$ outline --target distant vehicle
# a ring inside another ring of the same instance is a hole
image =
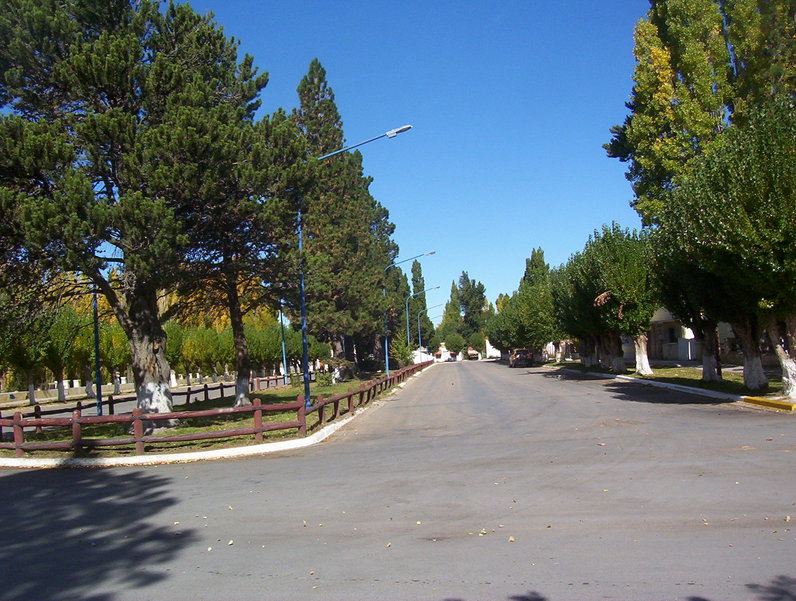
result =
[[[509,368],[520,367],[528,367],[532,366],[534,358],[533,350],[522,348],[520,349],[514,349],[509,356]]]
[[[467,347],[467,358],[470,360],[478,360],[479,356],[479,352],[471,347]]]

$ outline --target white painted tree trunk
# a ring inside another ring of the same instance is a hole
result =
[[[36,403],[35,392],[35,387],[31,380],[28,385],[28,401],[29,405],[35,405]]]
[[[751,390],[760,390],[766,388],[768,384],[768,380],[763,369],[762,362],[762,358],[759,346],[759,337],[757,328],[754,324],[746,323],[731,324],[741,340],[743,346],[744,368],[743,374],[745,387]]]
[[[634,338],[636,374],[645,376],[654,375],[654,373],[650,365],[648,355],[648,337],[645,331]]]
[[[771,320],[767,329],[768,338],[776,355],[780,365],[782,374],[783,392],[784,397],[791,400],[796,400],[796,362],[792,356],[786,350],[783,342],[782,333],[776,320]]]
[[[702,345],[702,380],[708,382],[722,380],[721,369],[719,360],[718,337],[717,329],[715,324],[705,324],[702,329],[703,336]]]
[[[605,346],[607,351],[610,363],[610,369],[612,373],[621,374],[627,373],[627,368],[623,355],[621,337],[617,334],[611,334],[606,337]]]
[[[249,378],[241,374],[236,375],[235,400],[234,406],[250,405],[249,392],[249,387],[250,385]]]
[[[66,402],[66,395],[64,382],[62,378],[57,380],[57,397],[59,402]]]

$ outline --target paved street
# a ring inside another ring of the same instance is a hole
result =
[[[0,472],[0,598],[10,601],[126,600],[483,600],[556,601],[604,599],[793,601],[796,590],[796,416],[720,404],[697,397],[618,381],[584,378],[544,368],[511,369],[495,362],[439,364],[411,381],[406,388],[374,406],[326,442],[310,448],[251,459],[141,468]]]

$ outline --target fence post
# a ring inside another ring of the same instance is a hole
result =
[[[224,397],[224,385],[223,380],[219,382],[220,399],[223,399]]]
[[[319,395],[317,398],[316,403],[319,407],[318,411],[319,421],[319,426],[322,427],[325,422],[325,406],[323,403],[323,396]]]
[[[204,399],[205,401],[209,401],[209,388],[207,383],[205,383],[204,386]]]
[[[24,442],[24,431],[22,424],[23,416],[21,412],[16,412],[13,417],[13,435],[16,457],[22,457],[23,455],[22,445]]]
[[[187,387],[186,398],[186,404],[190,404],[191,402],[191,386],[189,386]]]
[[[362,406],[364,402],[365,390],[365,383],[360,383],[360,387],[358,401],[358,406]]]
[[[349,388],[348,401],[348,413],[352,413],[354,404],[353,398],[355,393],[354,392],[351,388]]]
[[[115,401],[113,395],[109,395],[108,402],[108,407],[110,416],[111,415],[115,415]]]
[[[255,439],[258,443],[263,441],[263,437],[262,426],[263,424],[262,417],[261,400],[258,396],[253,399],[254,414]]]
[[[34,416],[36,419],[40,419],[42,415],[41,412],[41,407],[37,402],[34,407]],[[35,427],[35,431],[37,434],[42,432],[42,427],[40,424]]]
[[[144,435],[143,420],[140,418],[143,413],[142,409],[137,407],[132,411],[133,421],[133,434],[135,441],[135,451],[137,455],[143,454],[144,450],[143,435]]]
[[[297,395],[297,401],[299,405],[297,416],[297,420],[299,423],[299,435],[305,436],[307,432],[306,417],[305,400],[303,395]]]
[[[72,421],[71,427],[72,435],[72,446],[73,450],[78,451],[80,450],[82,437],[80,421],[81,413],[79,409],[75,409],[72,413],[71,419]]]

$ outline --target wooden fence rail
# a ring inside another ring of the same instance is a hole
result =
[[[213,384],[201,384],[197,386],[189,386],[184,390],[172,390],[172,398],[175,405],[180,404],[176,402],[182,396],[184,405],[195,401],[208,400],[210,393],[217,390],[221,392],[219,396],[223,398],[225,389],[234,389],[235,384],[221,382]],[[73,406],[61,404],[54,408],[45,409],[38,403],[30,407],[19,410],[24,417],[32,417],[39,418],[49,415],[60,414],[76,410],[81,411],[85,408],[96,406],[96,402],[88,400],[84,401],[77,401]],[[254,377],[250,381],[250,392],[256,392],[282,386],[284,381],[283,376]],[[135,401],[137,397],[133,394],[119,396],[109,395],[102,401],[102,405],[107,408],[110,415],[115,415],[115,407],[117,403]]]
[[[295,429],[301,437],[307,434],[307,413],[318,412],[318,426],[323,425],[367,403],[385,390],[404,381],[410,376],[431,364],[427,362],[406,367],[391,374],[360,385],[359,389],[325,398],[319,396],[308,409],[302,394],[294,402],[265,405],[256,397],[250,406],[224,408],[210,410],[147,414],[136,408],[130,413],[113,415],[113,400],[109,398],[111,411],[107,416],[83,416],[80,402],[74,409],[70,417],[50,418],[41,416],[49,413],[64,412],[64,407],[58,410],[42,411],[37,405],[32,416],[25,416],[19,410],[10,418],[0,416],[0,449],[14,449],[17,457],[23,457],[25,452],[39,450],[78,451],[85,449],[112,446],[134,445],[136,455],[145,453],[147,444],[196,441],[241,436],[253,436],[255,441],[262,441],[264,432]],[[250,413],[253,418],[253,426],[177,435],[152,435],[152,425],[167,420],[178,420],[182,422],[193,419],[243,414]],[[129,436],[105,439],[83,437],[83,426],[110,423],[128,424]],[[45,428],[71,428],[71,440],[52,442],[25,442],[25,428],[40,432]],[[296,411],[296,420],[263,423],[263,415]],[[188,405],[191,401],[191,394],[196,393],[207,399],[208,384],[195,391],[182,391]],[[13,439],[10,443],[2,440],[3,428],[11,428]],[[326,418],[326,409],[329,405],[334,409],[330,419]],[[260,383],[252,385],[252,390],[263,390]],[[218,388],[223,399],[224,383],[219,383]],[[272,378],[257,378],[266,382],[266,390]],[[234,385],[227,384],[227,388],[234,392]],[[339,411],[342,403],[344,412]]]

